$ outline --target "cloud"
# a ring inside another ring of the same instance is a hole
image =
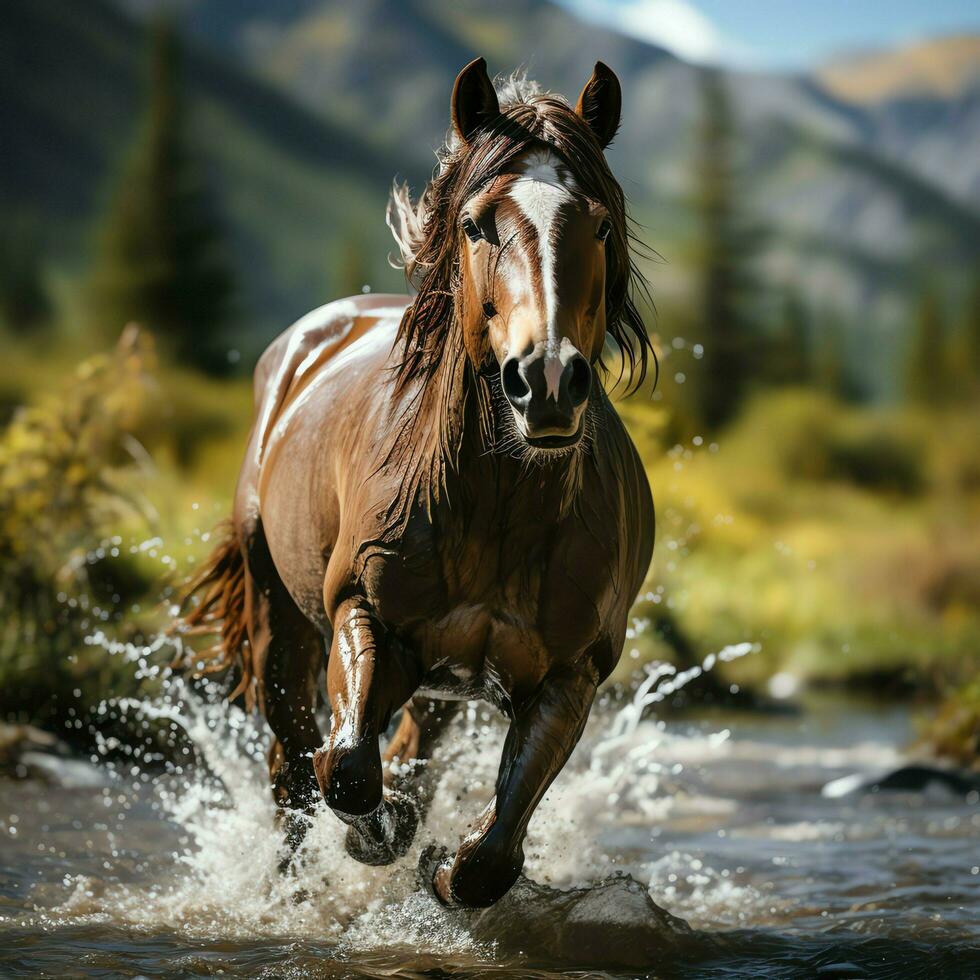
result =
[[[567,6],[584,18],[616,31],[659,46],[688,61],[700,64],[743,64],[753,59],[752,52],[747,46],[724,36],[704,14],[686,0],[564,0]]]

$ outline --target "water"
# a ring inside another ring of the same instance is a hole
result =
[[[852,774],[871,775],[900,764],[911,733],[906,712],[818,700],[797,716],[714,715],[667,722],[641,718],[638,707],[677,678],[655,677],[625,709],[600,704],[578,750],[530,825],[525,880],[496,908],[479,913],[444,910],[420,886],[416,868],[425,844],[453,844],[491,793],[503,728],[483,706],[470,706],[431,767],[436,799],[409,855],[390,868],[366,868],[345,857],[342,826],[328,811],[318,815],[292,872],[278,873],[279,847],[265,775],[263,730],[232,707],[200,705],[176,682],[161,699],[104,707],[106,717],[124,710],[178,744],[178,763],[164,770],[152,751],[106,738],[99,764],[62,771],[60,787],[33,780],[0,782],[0,976],[137,976],[383,977],[448,976],[531,977],[724,976],[980,976],[980,804],[947,791],[823,795],[824,785]]]

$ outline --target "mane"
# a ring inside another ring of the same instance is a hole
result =
[[[392,187],[386,213],[386,221],[398,247],[400,259],[391,262],[394,267],[404,267],[411,285],[417,285],[413,280],[417,256],[426,237],[426,223],[428,211],[432,204],[432,184],[428,185],[417,203],[412,202],[408,183],[396,184]],[[516,72],[494,82],[501,110],[513,104],[527,104],[533,98],[542,94],[542,89],[536,81],[528,79],[522,72]],[[436,152],[438,163],[437,174],[444,173],[455,155],[462,151],[457,132],[450,126],[442,145]]]
[[[413,415],[406,441],[430,460],[427,477],[417,470],[420,459],[413,460],[411,482],[437,494],[447,462],[458,448],[467,381],[471,376],[481,382],[476,385],[484,426],[492,397],[485,380],[470,368],[464,349],[459,315],[461,232],[459,220],[462,208],[486,183],[510,169],[517,158],[532,149],[546,149],[562,158],[583,194],[606,206],[612,227],[607,243],[606,306],[607,332],[618,349],[628,391],[641,385],[655,354],[634,300],[637,292],[648,297],[648,289],[635,264],[632,248],[636,245],[622,189],[609,168],[602,149],[591,129],[562,96],[548,92],[519,72],[495,82],[501,115],[466,144],[451,129],[437,155],[438,166],[417,202],[413,200],[407,184],[393,184],[386,219],[398,248],[400,265],[416,295],[400,322],[397,341],[402,354],[396,368],[396,390],[414,388],[419,410]],[[420,431],[422,415],[428,421],[428,431]]]

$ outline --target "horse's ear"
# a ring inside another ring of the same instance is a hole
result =
[[[453,89],[451,104],[452,123],[460,139],[465,143],[469,142],[480,129],[490,124],[499,114],[499,105],[496,93],[487,72],[486,60],[481,57],[468,64],[457,76]]]
[[[591,127],[603,150],[611,143],[618,129],[621,115],[622,99],[620,82],[614,72],[602,62],[596,62],[592,75],[580,94],[576,107],[576,113]]]

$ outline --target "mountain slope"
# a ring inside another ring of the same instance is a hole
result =
[[[384,264],[391,247],[382,218],[389,177],[398,172],[418,188],[432,170],[432,150],[446,130],[451,82],[460,67],[478,54],[487,56],[492,70],[505,71],[523,63],[545,85],[574,99],[598,57],[613,65],[624,83],[624,121],[609,156],[651,244],[668,262],[645,267],[660,298],[686,289],[683,258],[688,237],[691,133],[699,112],[699,70],[654,46],[582,23],[547,0],[503,0],[491,6],[476,0],[364,0],[356,6],[336,0],[196,0],[183,8],[197,48],[189,54],[189,87],[198,149],[210,165],[233,238],[255,341],[350,284],[350,270],[362,266],[375,288],[401,288],[401,278]],[[744,207],[770,231],[763,266],[770,287],[798,286],[819,306],[851,313],[853,321],[883,330],[904,320],[907,293],[929,265],[951,279],[973,267],[980,239],[980,153],[969,152],[980,135],[980,109],[967,88],[958,98],[862,105],[843,101],[812,78],[732,72],[725,75],[738,118],[746,180]],[[57,245],[77,263],[88,242],[83,234],[138,111],[142,56],[142,36],[131,20],[103,0],[9,0],[0,42],[0,114],[6,152],[0,155],[0,211],[28,204],[47,217]],[[880,344],[883,358],[899,344]]]
[[[343,121],[384,140],[394,153],[431,160],[431,150],[447,128],[449,95],[457,71],[478,54],[487,57],[492,71],[506,72],[523,65],[531,76],[574,99],[590,75],[596,58],[605,60],[627,76],[656,63],[675,60],[665,52],[592,26],[585,36],[582,25],[561,8],[532,0],[500,0],[492,5],[465,0],[449,4],[435,0],[363,0],[355,5],[334,0],[295,0],[285,6],[240,4],[234,0],[199,0],[188,9],[186,25],[201,41],[241,60],[321,115]]]
[[[185,57],[187,91],[194,148],[207,167],[231,238],[242,290],[240,305],[257,342],[332,294],[337,270],[345,263],[344,244],[354,236],[373,260],[368,269],[374,282],[397,287],[400,279],[384,262],[389,246],[383,220],[384,197],[392,175],[381,154],[352,130],[317,117],[278,90],[229,64],[191,49]],[[137,120],[142,96],[145,49],[143,30],[111,5],[93,0],[80,5],[68,0],[10,0],[4,9],[4,30],[0,37],[0,130],[5,151],[0,154],[0,213],[31,211],[43,219],[54,254],[80,270],[91,250],[93,217],[104,201],[115,167]]]
[[[826,89],[842,100],[856,104],[869,105],[909,98],[937,98],[954,99],[980,82],[980,35],[959,35],[929,40],[894,49],[857,54],[835,59],[817,71],[817,77]]]
[[[566,10],[543,0],[503,0],[491,6],[477,0],[459,0],[451,5],[430,0],[366,0],[355,6],[335,0],[294,0],[288,7],[241,5],[232,0],[196,0],[189,24],[199,37],[246,61],[316,112],[344,120],[413,158],[425,153],[446,127],[448,95],[456,70],[481,53],[498,72],[526,63],[532,76],[573,100],[597,57],[613,65],[624,83],[625,121],[609,156],[643,221],[651,228],[652,244],[670,257],[672,243],[686,234],[684,210],[678,206],[689,186],[690,133],[699,111],[697,69],[651,45],[579,22]],[[770,269],[782,280],[795,280],[815,296],[866,312],[884,292],[900,288],[926,243],[948,257],[969,254],[978,228],[977,159],[959,155],[960,178],[948,182],[928,156],[940,136],[951,149],[962,132],[980,133],[970,120],[937,119],[932,137],[886,114],[841,99],[811,78],[735,72],[726,74],[745,142],[750,203],[771,227],[782,252],[788,240],[824,242],[819,274],[810,255],[770,256]],[[877,276],[869,289],[853,259],[863,255],[865,266],[894,269],[893,278]],[[654,275],[669,289],[671,275],[660,268]],[[942,166],[950,166],[951,150],[942,150]]]
[[[860,109],[865,119],[864,142],[867,147],[942,187],[948,194],[975,209],[980,206],[980,34],[940,38],[890,51],[854,56],[831,63],[816,73],[822,85],[838,98]]]

